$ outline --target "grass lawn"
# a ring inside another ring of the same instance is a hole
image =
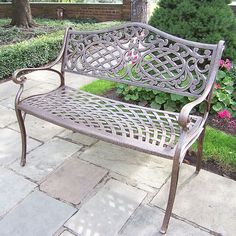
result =
[[[212,128],[208,126],[206,130],[206,133],[204,143],[204,160],[213,160],[217,162],[220,166],[226,170],[236,172],[236,137],[233,136],[225,133],[216,129]],[[83,90],[97,95],[101,95],[108,91],[116,86],[116,83],[109,81],[101,80],[97,80],[81,88]],[[194,148],[196,148],[196,144],[195,143]]]
[[[114,82],[103,80],[95,80],[97,81],[93,81],[93,82],[82,87],[81,89],[84,91],[92,93],[92,94],[101,95],[110,90],[116,86],[116,83]]]
[[[224,168],[232,171],[236,171],[236,137],[225,133],[216,129],[212,128],[208,126],[206,132],[204,144],[204,159],[207,160],[211,160],[209,159],[215,160],[218,164]]]

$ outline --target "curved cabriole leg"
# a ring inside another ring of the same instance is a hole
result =
[[[25,166],[26,162],[26,150],[27,146],[26,133],[24,122],[24,118],[22,114],[22,111],[18,109],[15,109],[17,118],[19,124],[21,135],[22,147],[21,162],[20,161],[21,166]]]
[[[160,232],[160,233],[165,234],[167,230],[168,226],[172,211],[175,198],[177,187],[179,173],[179,169],[180,165],[179,162],[179,158],[175,158],[173,164],[171,178],[171,183],[169,192],[169,196],[166,210],[162,225]]]
[[[198,139],[198,147],[196,155],[197,160],[196,165],[196,169],[195,173],[198,174],[201,168],[202,164],[203,148],[203,144],[205,133],[205,126],[201,134]]]

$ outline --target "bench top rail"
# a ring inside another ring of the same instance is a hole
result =
[[[143,23],[129,23],[115,27],[111,29],[85,32],[77,31],[72,29],[68,30],[65,49],[62,66],[62,71],[71,72],[128,84],[141,87],[174,93],[186,96],[200,97],[203,92],[209,83],[211,87],[215,79],[208,80],[213,72],[218,70],[219,59],[216,55],[218,50],[223,50],[223,43],[215,44],[206,44],[189,41],[173,36]]]

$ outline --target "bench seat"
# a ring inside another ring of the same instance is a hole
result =
[[[175,149],[181,132],[178,122],[179,113],[170,112],[153,109],[121,102],[98,96],[79,90],[74,89],[66,86],[62,86],[51,92],[44,94],[32,96],[22,100],[17,106],[17,108],[27,113],[69,129],[85,134],[117,144],[139,150],[148,153],[155,154],[170,158],[174,156]],[[189,133],[196,133],[203,118],[196,116],[190,116]]]

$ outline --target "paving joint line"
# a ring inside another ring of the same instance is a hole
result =
[[[222,234],[214,231],[198,224],[185,218],[178,215],[174,213],[172,213],[171,217],[185,223],[201,230],[215,236],[223,236]],[[165,210],[162,208],[158,206],[152,204],[148,204],[148,206],[153,207],[158,209],[164,213],[165,213]]]

